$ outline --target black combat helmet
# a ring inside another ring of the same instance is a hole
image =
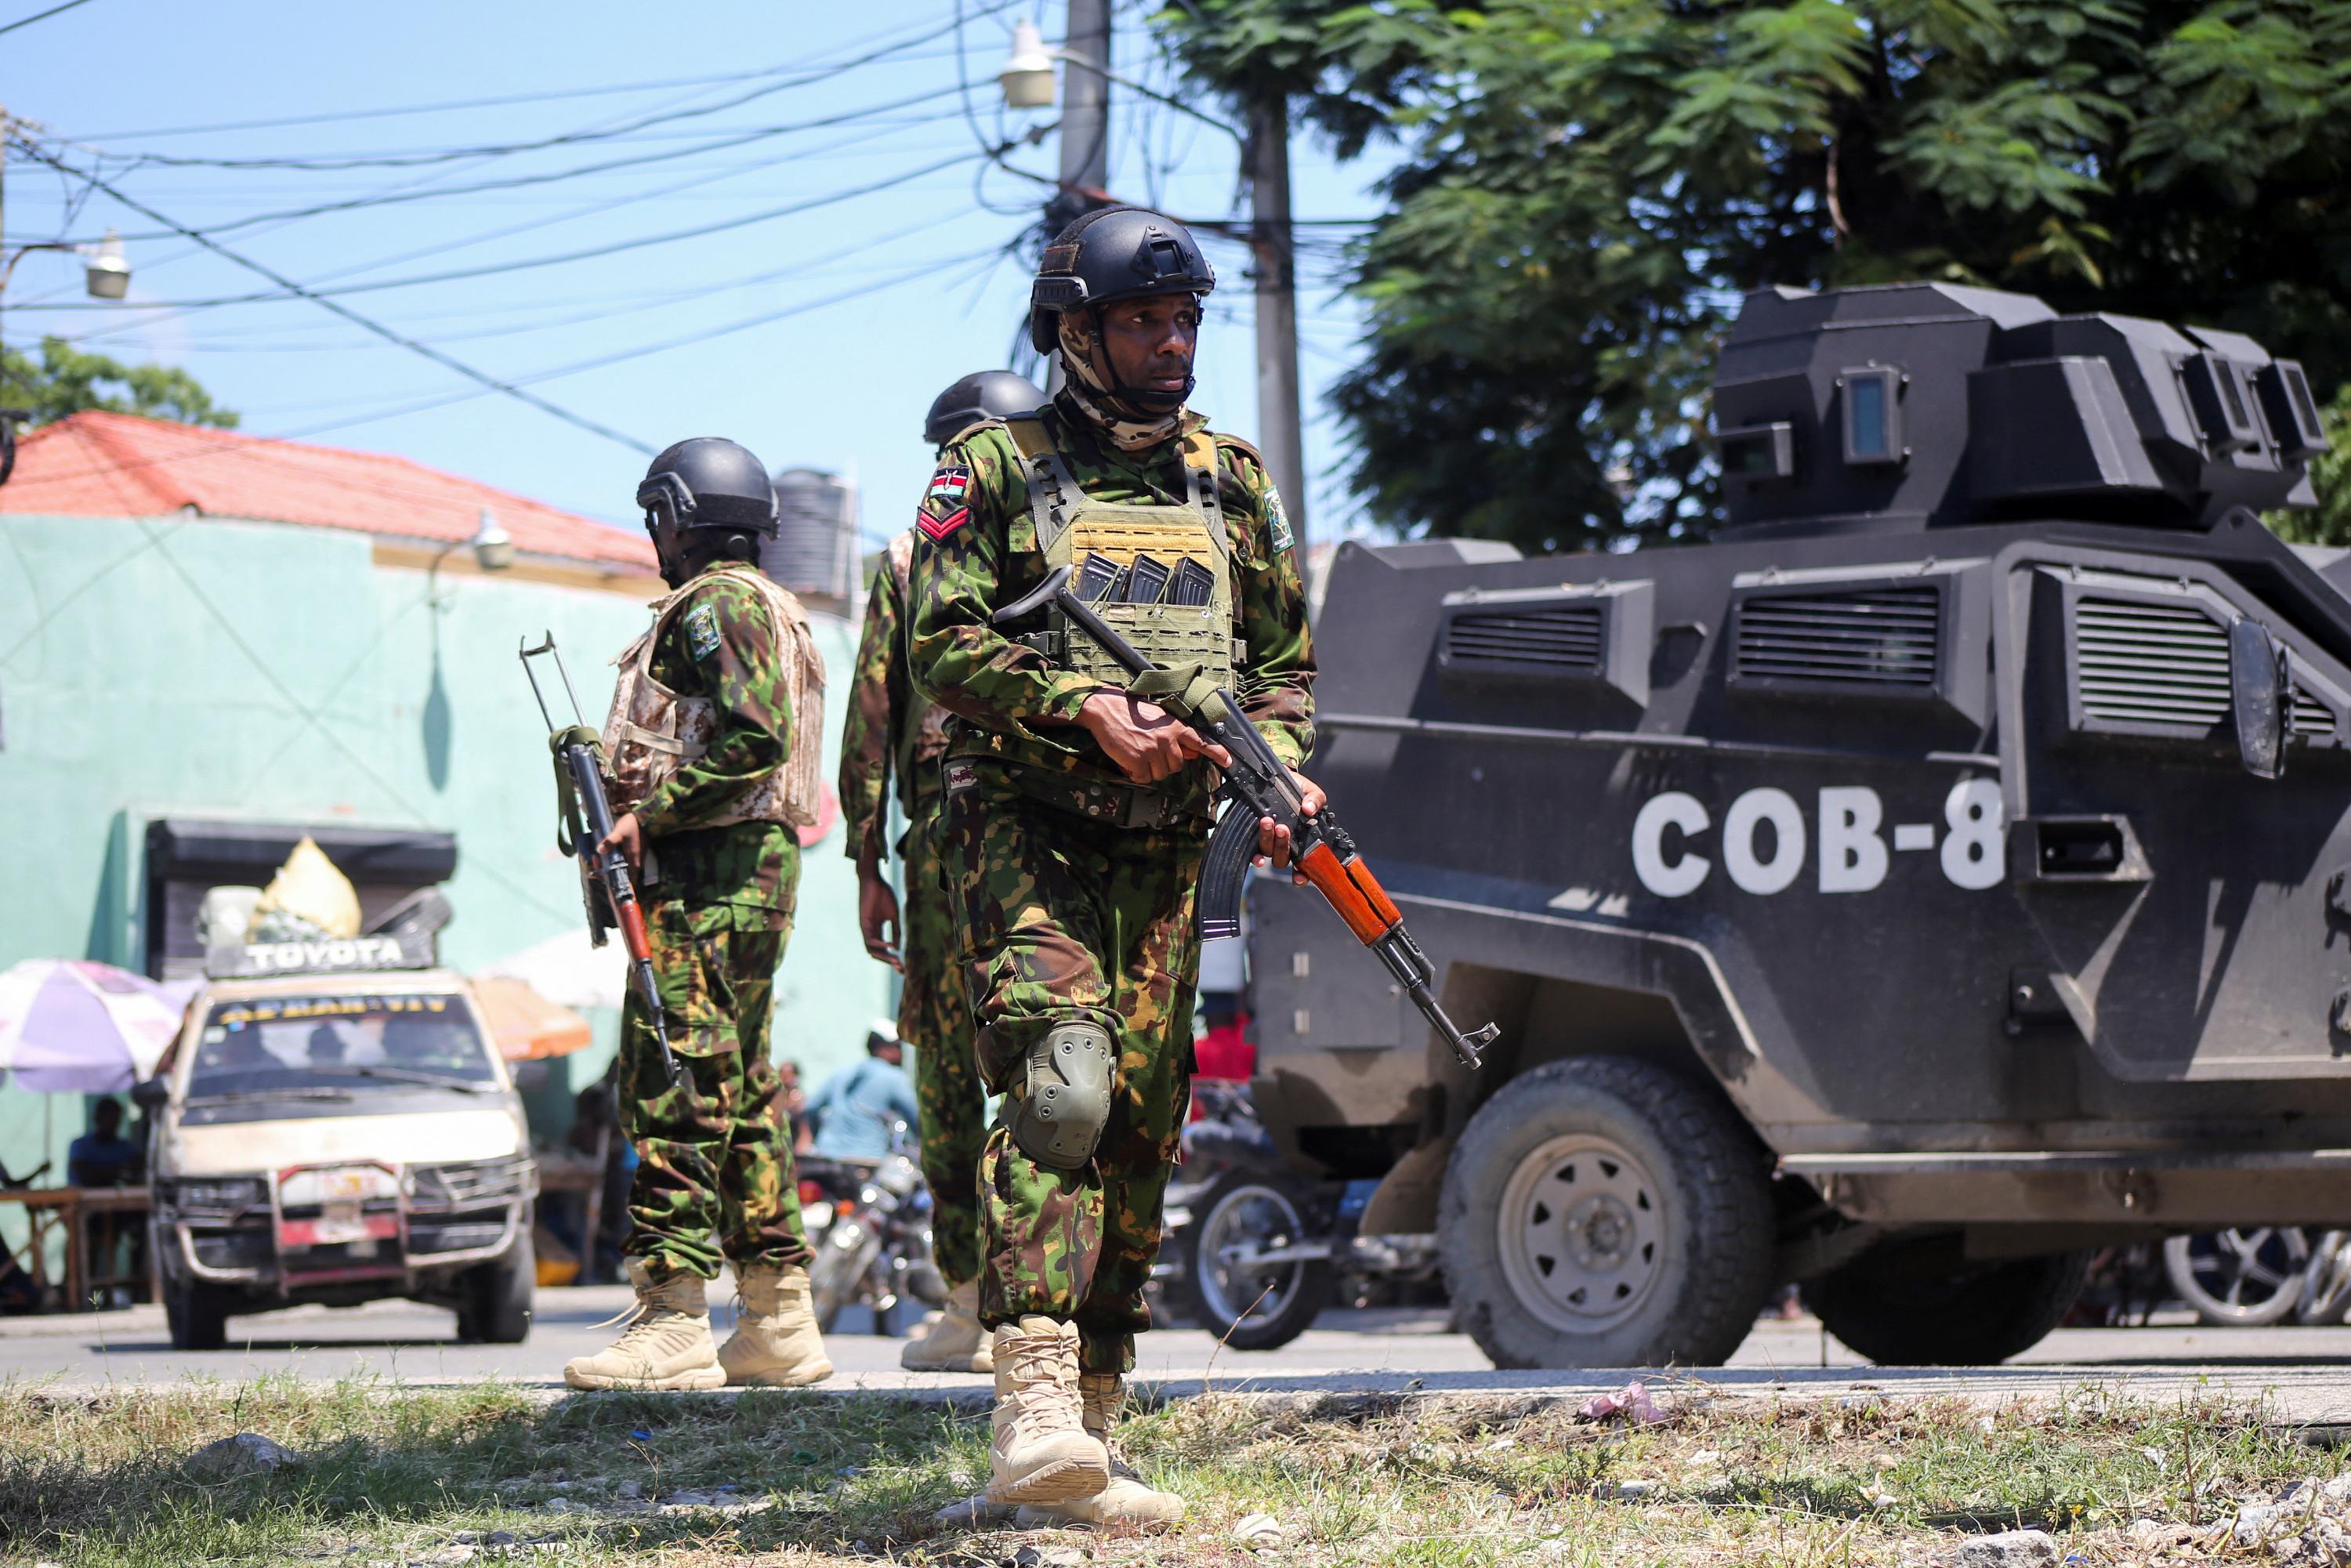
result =
[[[723,438],[701,437],[673,444],[653,459],[636,492],[636,503],[647,512],[649,528],[664,510],[681,530],[711,528],[747,530],[772,538],[778,530],[779,509],[775,491],[759,459],[741,444]]]
[[[779,504],[772,485],[757,455],[736,442],[705,436],[675,443],[654,458],[636,492],[636,502],[645,512],[645,527],[655,546],[663,579],[675,588],[699,570],[697,563],[719,557],[755,562],[760,538],[774,538],[778,529]]]
[[[1045,393],[1021,375],[1007,371],[982,371],[960,378],[941,392],[931,406],[924,428],[924,439],[935,447],[943,444],[965,428],[982,421],[1008,419],[1032,412],[1047,401]]]
[[[1030,340],[1039,353],[1052,353],[1060,342],[1055,317],[1067,311],[1140,296],[1177,293],[1204,297],[1215,288],[1215,272],[1188,230],[1175,220],[1146,209],[1115,205],[1090,212],[1070,224],[1045,250],[1031,294]]]

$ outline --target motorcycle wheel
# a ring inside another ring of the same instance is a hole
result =
[[[1227,1259],[1229,1251],[1254,1244],[1271,1247],[1311,1239],[1306,1205],[1290,1185],[1241,1171],[1225,1175],[1190,1206],[1196,1220],[1184,1235],[1181,1267],[1175,1280],[1185,1311],[1207,1332],[1238,1350],[1270,1350],[1295,1340],[1336,1297],[1336,1275],[1328,1261],[1320,1259],[1258,1267]]]
[[[2301,1228],[2287,1227],[2230,1229],[2170,1239],[2164,1246],[2166,1271],[2175,1291],[2204,1322],[2217,1326],[2265,1327],[2286,1320],[2301,1301],[2304,1272],[2311,1263],[2310,1237]]]

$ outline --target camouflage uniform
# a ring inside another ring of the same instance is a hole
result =
[[[986,1098],[973,1051],[973,1028],[962,969],[952,958],[952,923],[939,858],[940,760],[946,738],[936,712],[908,679],[904,635],[914,536],[911,530],[892,539],[873,579],[858,649],[852,704],[844,727],[839,794],[849,828],[848,854],[878,867],[887,860],[887,821],[892,782],[908,826],[897,844],[904,884],[900,925],[904,976],[897,1021],[898,1034],[912,1047],[920,1121],[921,1165],[934,1199],[933,1244],[935,1261],[950,1288],[977,1278],[981,1261],[977,1168],[986,1139]]]
[[[690,606],[669,618],[651,664],[653,677],[677,693],[714,700],[719,728],[708,749],[636,808],[646,845],[648,935],[680,1081],[668,1084],[648,1019],[632,988],[622,1012],[619,1093],[625,1124],[641,1161],[631,1189],[628,1255],[643,1259],[653,1284],[682,1271],[714,1279],[723,1258],[739,1263],[806,1264],[810,1255],[802,1228],[788,1124],[768,1051],[774,979],[790,932],[799,873],[799,847],[790,827],[764,821],[697,828],[737,800],[747,786],[780,767],[794,738],[777,628],[753,590],[720,575],[697,590]]]
[[[946,449],[921,508],[911,654],[918,680],[954,716],[948,727],[945,849],[988,1083],[1001,1094],[1019,1090],[1024,1056],[1056,1023],[1080,1017],[1109,1030],[1119,1057],[1111,1115],[1091,1166],[1072,1173],[1040,1165],[1015,1143],[999,1117],[980,1164],[987,1257],[981,1274],[981,1319],[997,1326],[1033,1313],[1076,1322],[1084,1370],[1120,1373],[1132,1367],[1134,1333],[1150,1325],[1143,1288],[1158,1248],[1162,1202],[1188,1098],[1191,1011],[1198,956],[1192,912],[1212,789],[1205,765],[1157,787],[1165,827],[1123,829],[1037,798],[1093,787],[1111,796],[1132,787],[1073,718],[1098,682],[1050,666],[1042,654],[989,627],[989,612],[1024,594],[1045,577],[1017,451],[1005,427],[991,423],[967,433]],[[1248,648],[1236,685],[1249,716],[1285,761],[1297,766],[1311,747],[1312,659],[1300,577],[1278,498],[1257,455],[1242,442],[1217,436],[1217,480],[1231,548],[1236,628]],[[1086,496],[1096,500],[1176,505],[1186,492],[1178,438],[1131,454],[1102,442],[1065,397],[1042,413],[1047,430]]]

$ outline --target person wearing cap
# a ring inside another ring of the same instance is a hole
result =
[[[978,1373],[992,1371],[987,1334],[977,1315],[980,1245],[977,1166],[986,1139],[987,1097],[974,1056],[972,1022],[961,968],[950,956],[952,925],[938,854],[939,760],[945,747],[945,715],[912,685],[906,662],[907,596],[917,533],[912,527],[891,539],[874,570],[864,614],[843,738],[838,792],[859,877],[861,926],[868,953],[903,973],[895,1032],[914,1050],[921,1166],[933,1197],[933,1258],[949,1289],[945,1307],[910,1335],[900,1358],[908,1370]],[[933,400],[923,434],[935,454],[967,430],[985,422],[1029,413],[1046,400],[1043,392],[1014,372],[990,370],[958,378]],[[887,872],[893,799],[905,824],[893,841],[904,889],[904,906]]]
[[[1007,626],[994,619],[1061,569],[1145,656],[1238,691],[1249,717],[1294,769],[1311,749],[1312,660],[1302,588],[1281,500],[1255,450],[1186,409],[1202,308],[1215,274],[1183,225],[1142,208],[1108,207],[1080,217],[1049,246],[1031,290],[1030,342],[1060,361],[1062,390],[1031,416],[981,424],[948,443],[917,507],[910,663],[916,685],[946,711],[941,843],[988,1089],[1003,1097],[979,1166],[985,1238],[978,1313],[989,1329],[997,1394],[987,1503],[1019,1506],[1020,1521],[1156,1527],[1182,1516],[1182,1499],[1147,1485],[1110,1453],[1138,1333],[1151,1324],[1145,1296],[1188,1093],[1198,943],[1194,909],[1221,750],[1128,687],[1118,662],[1053,610]],[[1287,832],[1262,821],[1260,851],[1286,864]],[[1301,779],[1310,813],[1322,796]]]
[[[795,828],[817,820],[823,670],[803,608],[757,567],[759,547],[778,531],[777,497],[758,457],[732,441],[698,437],[657,455],[637,492],[670,593],[653,602],[652,628],[624,653],[603,744],[615,829],[594,851],[621,850],[637,874],[675,1079],[668,1075],[649,1014],[632,987],[623,1008],[616,1092],[623,1128],[640,1158],[629,1192],[630,1233],[623,1249],[636,1300],[632,1319],[613,1346],[566,1364],[565,1382],[579,1389],[675,1390],[747,1384],[799,1386],[831,1375],[811,1304],[789,1130],[769,1049],[774,983],[792,925],[799,865]],[[743,1309],[725,1346],[713,1342],[705,1290],[724,1262],[733,1271]]]
[[[868,1030],[865,1057],[831,1075],[808,1103],[803,1114],[814,1136],[809,1153],[825,1160],[880,1161],[891,1152],[897,1126],[914,1127],[918,1115],[914,1082],[904,1066],[904,1045],[890,1019],[876,1019]]]

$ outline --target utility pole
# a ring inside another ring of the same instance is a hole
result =
[[[1250,104],[1246,153],[1252,204],[1259,447],[1288,516],[1300,560],[1303,562],[1309,521],[1302,445],[1295,267],[1290,197],[1287,95],[1275,91],[1259,95]]]
[[[1110,72],[1113,68],[1111,0],[1068,0],[1064,52],[1072,58],[1062,67],[1059,190],[1049,214],[1058,228],[1095,204],[1108,183]]]

